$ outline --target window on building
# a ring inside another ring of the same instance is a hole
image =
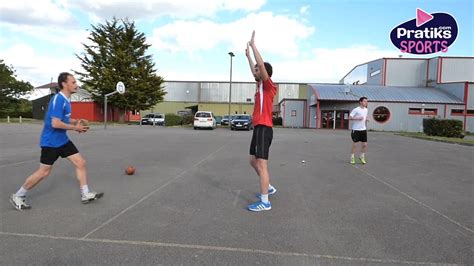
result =
[[[296,110],[292,110],[291,113],[292,118],[293,117],[297,116],[297,111]]]
[[[423,114],[428,115],[437,115],[437,113],[438,109],[436,108],[425,108]]]
[[[390,116],[390,112],[388,108],[383,106],[380,106],[374,109],[373,116],[374,120],[380,123],[383,123],[389,120]]]
[[[418,115],[422,113],[422,108],[409,108],[409,114]]]
[[[409,108],[409,114],[416,115],[437,115],[438,109],[436,108]]]
[[[381,73],[381,72],[380,68],[379,70],[374,71],[370,73],[370,77],[372,77]]]
[[[474,110],[470,109],[472,110],[467,110],[467,115],[470,116],[474,116]]]
[[[464,115],[464,110],[462,109],[452,109],[451,111],[451,115],[454,116],[460,115]]]

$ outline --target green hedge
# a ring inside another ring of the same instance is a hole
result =
[[[5,112],[3,110],[1,111],[0,112],[0,118],[7,118],[5,117],[10,116],[10,118],[19,118],[17,117],[22,116],[22,118],[32,118],[32,112],[30,111],[23,112],[19,111]]]
[[[165,114],[165,125],[168,126],[172,126],[181,125],[183,120],[182,121],[182,117],[178,115],[171,113],[167,113],[169,114]]]
[[[428,119],[423,119],[423,131],[426,135],[431,136],[451,137],[454,138],[464,138],[463,129],[463,125],[462,121],[458,120],[448,119],[442,119],[430,118]]]
[[[185,125],[192,125],[194,122],[194,115],[190,114],[188,115],[186,115],[182,117],[182,124]]]
[[[21,116],[24,118],[32,118],[32,103],[27,100],[23,99],[19,100],[15,99],[8,101],[1,101],[0,104],[0,118],[5,118],[10,115],[10,118],[19,118],[17,117]]]

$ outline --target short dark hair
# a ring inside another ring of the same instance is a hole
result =
[[[360,103],[364,100],[367,100],[367,97],[360,97],[359,101]]]
[[[59,74],[58,79],[58,85],[60,90],[63,89],[63,85],[62,83],[67,81],[67,77],[70,76],[71,76],[73,75],[67,72],[63,72]]]
[[[264,62],[264,65],[267,73],[269,77],[271,77],[273,72],[273,69],[271,64],[267,62]]]

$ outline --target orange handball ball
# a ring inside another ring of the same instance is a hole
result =
[[[132,175],[134,174],[136,169],[134,169],[136,168],[132,166],[128,166],[125,171],[126,174],[128,175]]]

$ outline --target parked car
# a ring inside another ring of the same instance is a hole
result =
[[[229,117],[228,115],[224,115],[221,121],[221,125],[229,125]],[[231,120],[230,118],[231,122],[235,116],[236,115],[231,115]]]
[[[194,128],[195,130],[199,128],[208,128],[213,129],[217,126],[215,117],[212,112],[206,111],[199,111],[195,114],[194,119]]]
[[[244,114],[239,114],[241,115],[236,115],[232,121],[231,122],[231,130],[237,130],[244,129],[248,131],[252,129],[253,129],[252,120],[250,115]]]
[[[165,123],[165,115],[160,113],[152,113],[145,115],[141,120],[141,124],[144,125],[164,125]]]

